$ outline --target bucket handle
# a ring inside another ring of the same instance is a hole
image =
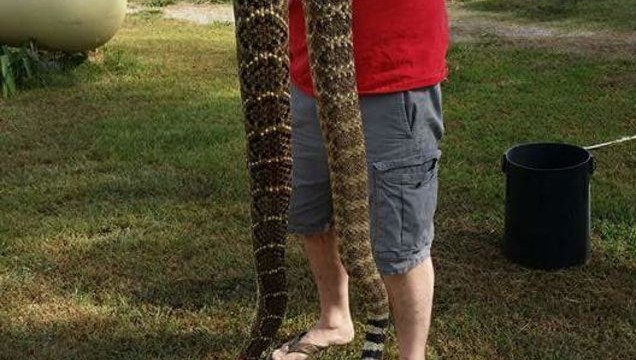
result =
[[[503,156],[502,154],[501,169],[504,174],[508,173],[507,172],[508,163],[506,154],[504,154]]]
[[[590,175],[594,174],[597,168],[597,162],[594,156],[595,155],[590,154],[589,171]]]

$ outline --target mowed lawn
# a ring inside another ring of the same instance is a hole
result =
[[[0,101],[0,359],[231,359],[245,339],[253,313],[255,286],[249,231],[249,198],[244,153],[245,144],[235,66],[233,27],[226,25],[204,27],[163,20],[150,13],[130,17],[118,37],[93,59],[65,76],[47,76],[47,86],[31,88],[9,101]],[[636,133],[636,60],[600,54],[572,55],[521,48],[488,36],[481,43],[455,44],[450,54],[450,79],[444,84],[446,124],[436,239],[433,252],[438,274],[430,348],[430,359],[636,359],[636,142],[595,151],[599,169],[593,178],[593,254],[589,266],[558,272],[529,271],[507,262],[500,252],[503,225],[504,181],[499,162],[503,152],[514,144],[532,141],[561,141],[585,146]],[[315,318],[316,300],[298,239],[289,239],[291,305],[281,339],[307,328]],[[360,342],[343,350],[330,351],[323,359],[355,359]],[[392,336],[388,359],[397,358]]]
[[[557,22],[563,25],[601,28],[625,31],[636,31],[636,0],[506,0],[449,0],[450,2],[463,4],[472,9],[490,12],[503,13],[521,19],[544,22]]]

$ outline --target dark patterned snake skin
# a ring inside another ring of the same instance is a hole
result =
[[[259,359],[270,346],[284,318],[288,300],[285,263],[286,215],[291,189],[291,139],[288,42],[288,0],[234,0],[239,74],[247,140],[248,166],[251,178],[253,247],[258,281],[258,306],[249,341],[238,357],[242,360]],[[343,261],[355,287],[360,290],[367,315],[365,340],[361,355],[361,359],[381,359],[389,317],[386,291],[373,260],[369,232],[366,154],[353,63],[352,18],[352,0],[303,0],[307,27],[309,52],[322,132],[326,142],[331,176],[335,228]]]

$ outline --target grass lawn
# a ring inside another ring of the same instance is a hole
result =
[[[98,58],[63,77],[50,77],[46,88],[33,88],[0,105],[0,359],[231,359],[244,340],[254,305],[255,283],[250,251],[247,180],[244,156],[244,139],[235,68],[233,27],[225,25],[203,27],[164,20],[144,14],[129,17],[123,30]],[[430,359],[636,359],[636,142],[596,151],[599,167],[593,179],[593,256],[589,266],[560,272],[528,271],[507,262],[500,253],[503,219],[503,180],[498,161],[506,148],[520,142],[549,140],[588,145],[636,133],[636,63],[633,59],[574,56],[515,47],[491,38],[480,44],[456,44],[450,54],[451,77],[444,85],[447,128],[441,174],[441,201],[437,219],[438,234],[433,251],[438,271]],[[289,259],[292,303],[282,337],[311,325],[317,303],[298,242],[291,238]],[[323,359],[353,359],[358,346],[328,353]],[[394,338],[390,338],[390,359],[396,357]]]
[[[516,0],[450,0],[450,1],[467,4],[469,8],[487,11],[508,13],[516,17],[528,19],[534,21],[556,21],[563,22],[578,26],[582,25],[621,30],[636,31],[636,0]]]

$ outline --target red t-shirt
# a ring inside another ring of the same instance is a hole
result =
[[[355,60],[359,94],[376,94],[403,91],[436,84],[443,80],[447,75],[446,58],[449,37],[447,12],[444,0],[353,0],[353,24]],[[290,0],[290,40],[291,74],[293,83],[306,93],[313,94],[313,84],[310,71],[306,41],[306,32],[302,4],[302,0]]]

